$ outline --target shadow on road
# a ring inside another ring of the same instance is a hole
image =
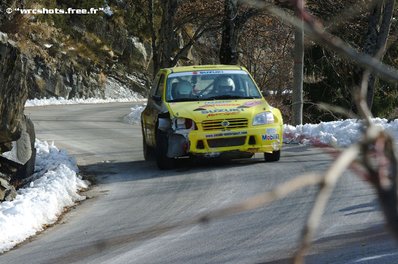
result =
[[[396,263],[396,243],[383,225],[376,225],[365,229],[359,230],[349,233],[334,235],[319,239],[314,241],[309,253],[305,258],[305,263],[309,264],[328,263],[338,264],[355,263]],[[293,263],[292,254],[284,254],[281,251],[281,259],[263,262],[259,262],[256,264],[289,264]]]
[[[251,158],[253,159],[235,160],[231,160],[213,159],[209,160],[205,159],[181,159],[176,162],[176,168],[169,170],[160,170],[158,169],[155,161],[145,161],[143,160],[127,162],[105,162],[82,166],[78,166],[82,175],[87,177],[91,180],[110,183],[110,182],[127,181],[141,180],[162,177],[168,177],[184,175],[192,173],[201,173],[205,174],[210,171],[225,168],[250,166],[257,163],[263,163],[263,160]]]
[[[155,161],[149,161],[139,160],[128,162],[109,161],[87,165],[79,166],[81,173],[94,183],[99,182],[107,183],[139,180],[163,177],[167,177],[194,174],[204,174],[221,169],[240,168],[248,166],[258,166],[261,171],[266,170],[271,167],[278,167],[299,162],[316,162],[324,165],[330,163],[331,157],[322,149],[310,148],[309,146],[297,145],[290,145],[283,148],[281,160],[277,162],[265,162],[261,154],[256,154],[253,158],[245,159],[232,159],[213,158],[209,159],[201,158],[182,158],[177,160],[175,168],[170,170],[159,170]]]

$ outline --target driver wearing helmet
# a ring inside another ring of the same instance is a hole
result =
[[[234,92],[235,90],[235,84],[232,78],[223,76],[218,79],[215,86],[215,92],[218,94],[229,94]]]
[[[190,82],[184,80],[179,82],[174,86],[172,91],[173,99],[183,99],[190,98],[192,93],[192,86]]]

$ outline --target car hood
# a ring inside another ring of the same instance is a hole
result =
[[[237,100],[215,100],[207,101],[185,102],[176,102],[170,103],[167,105],[172,116],[177,117],[189,118],[197,122],[208,120],[234,118],[246,118],[250,120],[254,114],[266,111],[271,111],[271,108],[264,99],[252,99],[244,100],[241,99]]]

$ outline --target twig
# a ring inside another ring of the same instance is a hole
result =
[[[323,181],[323,176],[316,174],[307,174],[302,176],[299,176],[278,186],[271,191],[250,198],[240,203],[205,214],[199,217],[200,222],[204,222],[208,221],[213,220],[246,211],[253,210],[257,208],[262,207],[276,200],[281,199],[294,192],[307,186],[317,185]]]
[[[338,37],[326,32],[324,28],[319,21],[318,21],[312,16],[307,13],[301,15],[303,18],[305,23],[301,23],[301,20],[291,15],[274,5],[262,2],[258,0],[246,0],[246,2],[252,5],[263,8],[282,20],[286,24],[292,25],[298,28],[302,28],[305,32],[306,36],[322,45],[355,62],[355,63],[380,75],[381,78],[398,81],[398,70],[386,65],[379,60],[367,54],[361,53],[351,47]]]
[[[195,216],[191,218],[170,224],[154,226],[135,233],[124,235],[102,240],[90,245],[74,250],[59,258],[50,260],[49,263],[56,263],[62,260],[62,262],[72,262],[77,261],[82,258],[90,256],[102,251],[106,248],[123,245],[129,243],[140,241],[160,236],[171,231],[199,224],[205,224],[215,220],[262,207],[274,201],[281,199],[294,192],[308,186],[312,186],[320,184],[324,179],[320,174],[307,174],[306,175],[298,176],[291,180],[281,184],[272,190],[252,197],[244,201],[231,206],[215,210],[210,212]]]
[[[344,171],[348,168],[358,155],[360,150],[359,146],[355,144],[350,147],[342,152],[341,154],[326,172],[321,184],[320,190],[316,198],[315,203],[307,220],[307,222],[304,228],[300,247],[296,254],[294,258],[294,264],[300,264],[304,263],[304,257],[310,245],[315,232],[318,227],[323,213],[326,205],[338,180],[342,175]]]

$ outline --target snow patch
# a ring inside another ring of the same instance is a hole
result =
[[[45,226],[55,223],[65,208],[73,205],[77,202],[85,199],[85,197],[80,195],[79,191],[89,187],[89,182],[82,180],[78,174],[78,170],[75,159],[68,155],[66,151],[60,150],[55,146],[44,141],[36,140],[35,144],[37,151],[35,173],[31,177],[31,181],[28,185],[18,190],[16,198],[12,201],[0,203],[0,229],[3,233],[0,237],[0,254],[9,250],[29,237],[43,230]]]
[[[105,85],[105,98],[113,100],[137,101],[140,101],[144,99],[141,95],[132,91],[126,86],[119,82],[119,81],[112,77],[108,77],[106,80]]]
[[[305,144],[309,144],[320,143],[340,147],[346,147],[359,141],[362,136],[363,125],[361,120],[353,119],[347,119],[347,120],[324,122],[317,124],[307,124],[295,126],[287,125],[284,126],[284,141],[287,143],[293,142]],[[378,118],[374,118],[373,121],[375,125],[382,127],[394,138],[398,140],[398,119],[390,122],[386,119]]]
[[[131,107],[131,112],[127,115],[124,118],[124,122],[130,124],[140,124],[141,118],[141,114],[144,109],[145,109],[145,105],[135,105]]]
[[[82,104],[97,104],[101,103],[124,102],[144,102],[147,100],[138,94],[133,95],[129,98],[110,98],[106,99],[94,98],[88,98],[86,99],[82,98],[66,99],[61,97],[59,98],[51,97],[53,98],[33,99],[27,100],[25,104],[25,107],[39,106],[52,105],[59,105]]]

